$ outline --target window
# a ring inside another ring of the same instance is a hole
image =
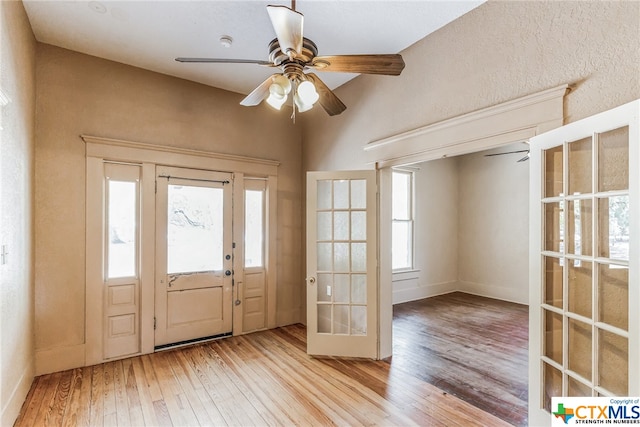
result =
[[[392,175],[392,265],[393,270],[404,270],[413,268],[413,190],[414,173],[409,171],[393,170]]]
[[[138,232],[139,176],[139,167],[132,165],[109,164],[105,165],[107,183],[106,190],[106,230],[107,234],[106,261],[107,266],[106,277],[109,279],[125,277],[137,277],[138,273],[137,257],[138,251]]]
[[[245,194],[245,246],[244,250],[245,254],[245,268],[264,267],[264,251],[265,217],[264,213],[265,199],[265,182],[262,180],[247,180]]]

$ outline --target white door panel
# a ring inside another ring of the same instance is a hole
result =
[[[155,347],[229,333],[232,331],[232,243],[231,174],[215,172],[163,167],[158,167],[157,171],[156,294],[155,306],[156,320]]]
[[[378,358],[377,233],[377,193],[376,170],[364,171],[312,172],[307,173],[307,314],[308,354],[319,355]]]

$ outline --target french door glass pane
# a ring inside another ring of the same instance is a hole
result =
[[[564,207],[564,201],[560,202],[544,203],[545,229],[545,233],[544,250],[556,252],[563,252],[564,248],[564,217],[563,213]]]
[[[544,344],[544,355],[558,363],[562,364],[563,358],[563,317],[559,314],[548,310],[544,310],[544,331],[545,335]]]
[[[628,339],[605,330],[599,330],[598,345],[599,358],[598,367],[598,385],[619,396],[628,396]]]
[[[592,239],[593,207],[593,203],[591,199],[583,199],[568,201],[568,225],[567,229],[568,235],[568,242],[567,253],[578,255],[584,255],[591,256],[593,253],[592,248],[593,244]]]
[[[568,322],[568,368],[586,379],[591,379],[592,357],[592,328],[589,324],[570,318]]]
[[[131,181],[118,181],[108,180],[108,187],[108,258],[108,269],[107,274],[108,278],[129,277],[136,277],[136,253],[137,193],[137,182]]]
[[[350,234],[349,229],[349,225],[350,220],[349,216],[349,212],[339,211],[334,213],[334,233],[333,240],[349,240],[349,236]]]
[[[599,248],[598,253],[600,257],[620,260],[629,260],[629,199],[628,195],[605,198],[598,199],[598,238]]]
[[[333,334],[349,334],[349,305],[333,305],[334,312],[333,325]]]
[[[351,274],[351,302],[357,304],[366,304],[366,274]]]
[[[592,193],[592,138],[588,137],[568,144],[569,178],[568,182],[569,186],[568,192],[570,195]]]
[[[605,264],[598,264],[598,320],[624,330],[628,330],[629,300],[629,269],[625,266],[621,266]]]
[[[323,241],[331,240],[333,234],[332,217],[331,212],[317,212],[317,221],[316,225],[317,239]]]
[[[544,278],[544,303],[560,308],[563,308],[563,267],[561,259],[553,257],[544,257],[544,263],[543,263],[545,270],[543,278]]]
[[[569,376],[568,379],[568,390],[567,395],[573,397],[577,397],[592,396],[592,390],[590,386],[584,384],[576,379]]]
[[[563,192],[563,146],[561,145],[544,151],[545,178],[544,197],[555,197],[560,196]]]
[[[602,192],[620,190],[625,190],[629,188],[629,127],[624,127],[605,132],[598,135],[598,191]]]
[[[366,324],[366,306],[351,306],[351,324],[350,326],[352,335],[366,335],[367,331]]]
[[[581,260],[569,260],[568,264],[568,310],[572,312],[588,318],[592,318],[592,262]]]
[[[214,271],[222,269],[223,257],[223,189],[206,187],[179,185],[169,184],[168,192],[167,266],[169,274],[193,272]]]
[[[562,373],[552,366],[546,363],[543,363],[544,387],[543,407],[549,412],[551,412],[551,397],[562,396]]]
[[[333,291],[332,274],[318,273],[317,298],[317,302],[331,302],[331,296]]]

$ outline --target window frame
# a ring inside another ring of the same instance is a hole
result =
[[[411,271],[415,269],[415,171],[405,168],[392,168],[392,190],[391,201],[392,205],[391,209],[392,215],[392,222],[391,226],[392,234],[392,249],[395,241],[393,234],[394,224],[399,223],[409,224],[410,229],[409,230],[408,245],[409,253],[408,257],[409,265],[396,268],[394,266],[394,256],[392,250],[392,273]],[[395,201],[393,181],[396,174],[400,174],[408,176],[407,213],[408,214],[406,219],[395,218],[393,209]]]

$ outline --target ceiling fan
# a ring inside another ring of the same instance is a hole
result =
[[[269,61],[259,60],[207,58],[175,58],[176,61],[190,63],[241,63],[256,64],[268,67],[279,68],[281,72],[271,75],[239,103],[244,106],[256,106],[266,99],[267,103],[279,110],[288,98],[289,93],[293,92],[293,116],[295,120],[295,111],[303,112],[311,109],[317,101],[330,116],[341,114],[347,107],[316,74],[304,72],[308,70],[399,76],[405,65],[401,55],[397,54],[386,54],[319,56],[316,44],[303,36],[303,14],[295,10],[295,0],[292,0],[291,8],[284,6],[268,5],[267,10],[277,37],[269,43]]]
[[[522,150],[517,150],[499,153],[489,154],[485,154],[485,157],[497,156],[510,154],[521,153],[525,153],[527,154],[516,162],[523,162],[529,160],[530,156],[530,150],[528,149],[524,149]]]

